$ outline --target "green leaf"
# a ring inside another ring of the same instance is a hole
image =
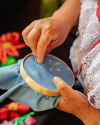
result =
[[[11,56],[7,56],[7,62],[6,63],[2,63],[1,61],[1,67],[9,66],[10,65],[18,63],[17,62],[16,58]]]

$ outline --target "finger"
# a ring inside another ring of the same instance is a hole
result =
[[[73,95],[73,91],[75,91],[68,85],[60,78],[58,77],[54,77],[54,80],[53,78],[54,83],[56,86],[58,90],[64,98],[65,97],[68,95],[68,96]]]
[[[41,32],[40,26],[39,28],[36,26],[34,26],[34,27],[30,32],[27,38],[28,42],[29,45],[34,55],[36,56],[37,50],[37,43],[39,39]]]
[[[50,35],[46,34],[44,34],[43,31],[38,42],[37,47],[37,61],[38,63],[42,63],[44,58],[44,57],[47,47],[51,41],[52,37]]]
[[[57,40],[50,42],[50,44],[48,46],[46,50],[46,55],[48,53],[57,47],[61,45],[59,41],[60,41],[59,38]]]
[[[34,27],[34,23],[33,21],[30,25],[25,28],[22,32],[22,34],[24,41],[28,47],[28,42],[27,37],[29,33],[32,29]]]

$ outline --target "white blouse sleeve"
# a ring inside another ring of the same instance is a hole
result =
[[[96,108],[100,109],[100,5],[100,1],[96,0],[81,0],[82,3],[81,8],[80,16],[79,21],[79,36],[74,42],[70,50],[70,57],[73,69],[74,72],[77,73],[77,77],[78,79],[81,83],[84,89],[84,92],[86,96],[87,96],[90,103],[90,104]],[[96,43],[98,42],[94,48],[92,48],[95,43]]]
[[[88,99],[92,106],[93,106],[98,109],[100,109],[100,43],[95,47],[88,53],[86,55],[82,60],[81,63],[83,64],[82,69],[82,75],[84,78],[84,82],[85,90],[87,94]]]

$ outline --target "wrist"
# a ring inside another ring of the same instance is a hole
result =
[[[99,122],[94,125],[100,125],[100,120]]]
[[[63,26],[68,29],[69,29],[69,32],[73,26],[71,22],[71,19],[69,15],[67,16],[66,14],[66,16],[61,13],[63,12],[59,12],[58,10],[54,12],[52,16],[52,18],[56,20],[61,24],[63,25],[61,26]]]
[[[89,102],[87,97],[81,93],[77,91],[76,95],[74,94],[75,97],[77,97],[77,103],[78,101],[77,108],[80,109],[75,111],[71,114],[73,114],[83,121],[84,124],[87,125],[94,125],[100,121],[100,110],[93,107]]]
[[[52,14],[52,19],[55,20],[56,20],[56,24],[57,24],[61,27],[63,28],[61,29],[65,29],[64,33],[66,34],[71,30],[72,26],[72,25],[69,18],[67,16],[67,18],[60,13],[57,12],[59,11],[55,11],[53,15]]]
[[[100,119],[100,111],[99,110],[94,108],[94,107],[91,106],[90,108],[91,108],[89,112],[88,110],[88,114],[87,119],[84,120],[84,123],[87,125],[96,125],[94,124],[99,123]]]
[[[85,111],[83,115],[80,119],[82,120],[85,125],[94,125],[100,121],[100,110],[99,110],[95,108],[89,104],[88,105],[89,107],[83,110],[85,110]],[[89,102],[88,101],[88,103],[89,103]]]

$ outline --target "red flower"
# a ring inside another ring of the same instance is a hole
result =
[[[0,120],[4,120],[8,118],[8,114],[9,112],[8,108],[4,107],[5,108],[1,108],[0,111]]]
[[[0,120],[4,120],[8,119],[8,115],[9,116],[11,120],[15,120],[16,118],[20,117],[19,113],[22,114],[24,114],[28,112],[30,108],[30,107],[27,106],[17,102],[11,102],[11,103],[6,105],[2,108],[0,110]]]
[[[4,63],[6,63],[7,59],[7,55],[12,56],[18,57],[19,56],[19,52],[16,50],[19,49],[24,48],[26,46],[25,43],[23,43],[19,41],[20,39],[20,33],[16,32],[11,32],[13,33],[7,32],[9,33],[5,33],[1,35],[0,40],[0,61]]]

